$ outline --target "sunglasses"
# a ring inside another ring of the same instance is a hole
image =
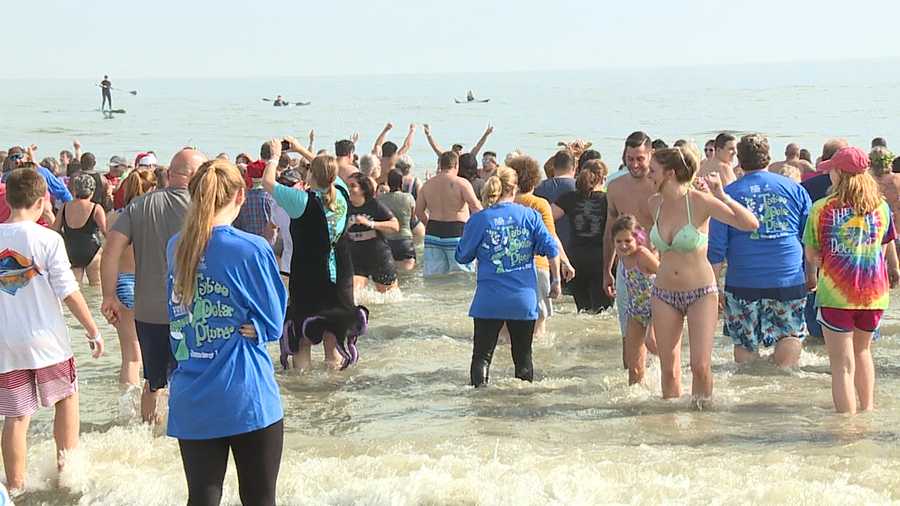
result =
[[[705,148],[705,152],[713,152],[715,151],[714,148]]]

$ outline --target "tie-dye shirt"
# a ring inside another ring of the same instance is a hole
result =
[[[861,216],[855,214],[851,208],[841,205],[833,196],[818,201],[813,205],[804,233],[804,244],[821,252],[817,294],[817,306],[830,308],[883,310],[889,306],[889,282],[882,246],[895,239],[895,231],[889,206],[883,201],[875,211]]]

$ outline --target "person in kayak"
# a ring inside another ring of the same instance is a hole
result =
[[[280,106],[288,106],[289,102],[285,101],[282,97],[281,95],[277,95],[275,101],[273,102],[273,106],[279,107]]]

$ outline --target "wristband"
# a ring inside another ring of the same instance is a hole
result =
[[[550,287],[559,286],[561,283],[560,279],[553,279],[555,280],[551,280]]]
[[[97,341],[101,341],[102,343],[102,337],[100,333],[98,331],[97,335],[92,337],[90,336],[87,337],[88,341],[92,343]]]

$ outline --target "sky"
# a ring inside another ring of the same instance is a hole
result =
[[[278,0],[153,0],[6,0],[4,7],[22,6],[20,22],[5,23],[0,55],[6,64],[0,78],[95,78],[107,74],[114,78],[243,77],[402,74],[670,66],[860,59],[900,58],[900,43],[894,27],[900,22],[900,2],[889,0],[764,0],[750,1],[678,0],[611,1],[595,0],[368,0]]]

